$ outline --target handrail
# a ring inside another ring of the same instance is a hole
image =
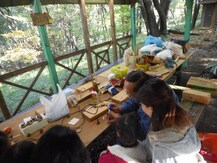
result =
[[[5,74],[0,76],[0,82],[9,85],[17,87],[26,90],[21,100],[18,104],[18,106],[14,109],[15,111],[10,115],[14,115],[18,112],[22,105],[25,101],[30,92],[34,92],[39,93],[45,95],[51,95],[52,92],[46,92],[43,90],[38,90],[34,88],[34,86],[43,71],[48,63],[45,61],[39,63],[11,72]],[[73,74],[76,74],[83,78],[87,75],[81,73],[77,71],[76,70],[81,60],[86,53],[86,49],[80,49],[82,50],[75,51],[71,53],[61,56],[59,56],[54,59],[55,61],[56,66],[59,66],[70,72],[66,78],[64,85],[63,83],[63,88],[70,84],[69,81],[72,78]],[[107,65],[111,64],[110,61],[109,54],[110,56],[110,50],[112,43],[112,41],[108,41],[97,45],[91,46],[91,50],[92,56],[95,56],[96,61],[95,65],[96,67],[95,71],[100,69]],[[40,69],[39,70],[35,78],[30,82],[30,86],[23,86],[21,83],[17,84],[7,80],[11,78],[25,73],[36,69]],[[123,54],[122,54],[129,44],[130,40],[132,36],[128,35],[117,39],[117,45],[119,49],[119,58],[121,58]],[[73,67],[69,67],[59,62],[61,61],[75,56],[79,56],[79,58],[76,63],[73,64]],[[97,49],[101,48],[105,46],[104,50],[101,49],[97,51]],[[123,41],[125,40],[125,42],[123,43],[118,43]],[[106,63],[103,66],[102,65],[101,67],[102,63]],[[9,117],[4,117],[7,118]]]
[[[2,82],[2,81],[12,77],[17,76],[26,72],[31,71],[29,70],[34,70],[41,67],[48,64],[46,63],[48,62],[44,61],[30,66],[28,66],[27,67],[11,72],[7,73],[3,75],[0,75],[0,82]]]

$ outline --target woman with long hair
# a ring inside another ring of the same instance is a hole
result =
[[[152,162],[161,163],[181,163],[188,162],[190,163],[199,162],[203,160],[199,153],[201,146],[197,133],[189,115],[182,107],[177,104],[173,97],[172,89],[163,81],[157,78],[153,78],[145,82],[143,86],[139,88],[137,92],[136,97],[142,104],[142,109],[151,119],[151,126],[147,137],[144,142],[147,154],[148,161],[152,160]]]

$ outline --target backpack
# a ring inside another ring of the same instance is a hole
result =
[[[186,40],[172,39],[170,41],[180,45],[182,46],[183,53],[186,53],[190,47],[189,40],[190,39]]]
[[[217,63],[213,63],[215,64],[209,64],[209,66],[208,66],[201,72],[200,76],[207,78],[216,78],[217,80]]]

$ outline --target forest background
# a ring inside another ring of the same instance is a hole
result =
[[[32,11],[31,6],[21,6],[17,7],[0,8],[0,75],[20,69],[30,65],[44,61],[44,57],[39,35],[36,27],[32,25],[32,21],[30,15]],[[53,20],[52,24],[47,26],[47,31],[53,56],[55,57],[67,54],[77,50],[85,48],[84,40],[82,30],[82,25],[79,5],[47,5],[42,7],[43,11],[48,11]],[[109,13],[109,5],[86,5],[87,18],[90,35],[90,40],[91,46],[94,45],[111,40]],[[167,29],[183,30],[185,21],[185,0],[173,0],[169,5],[167,20]],[[115,5],[115,12],[116,34],[117,38],[130,34],[131,21],[130,14],[130,6],[126,5]],[[19,88],[0,83],[0,88],[10,112],[14,110],[23,95],[26,91]],[[138,46],[142,47],[148,30],[146,25],[142,16],[141,5],[137,3],[136,8],[137,36],[137,40]],[[40,90],[44,89],[49,90],[50,86],[50,82],[48,70],[45,70],[37,82],[34,87]],[[29,79],[34,77],[36,72],[35,71],[14,77],[10,79],[11,82],[20,83],[27,87],[30,83]],[[36,93],[30,93],[21,108],[21,111],[39,102],[39,98],[40,94]],[[61,68],[57,68],[58,76],[60,83],[65,80],[67,74]],[[78,71],[84,74],[88,75],[88,69],[87,65],[81,64]],[[72,65],[77,59],[75,56],[74,58],[67,60],[65,64]],[[71,84],[78,81],[82,78],[75,75],[70,82]],[[200,17],[201,13],[199,11],[198,20],[196,26],[200,24]],[[159,17],[156,10],[153,10],[157,18],[157,20]],[[3,117],[0,112],[0,119],[3,120]],[[161,37],[167,38],[165,35]]]

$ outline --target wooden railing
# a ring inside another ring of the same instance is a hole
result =
[[[122,58],[125,50],[129,47],[130,39],[131,41],[131,36],[127,35],[129,36],[125,36],[121,38],[117,39],[117,43],[119,54],[119,58]]]
[[[23,68],[19,70],[8,73],[0,76],[0,83],[20,88],[26,90],[21,100],[18,104],[17,106],[12,113],[9,112],[7,106],[2,104],[5,102],[5,101],[3,96],[0,96],[0,108],[2,111],[2,113],[5,118],[6,119],[17,114],[25,101],[27,97],[30,93],[31,92],[40,93],[38,94],[50,96],[52,93],[52,91],[37,90],[34,87],[40,76],[44,70],[47,65],[47,61],[43,61],[43,62],[30,66]],[[69,81],[73,77],[74,73],[82,78],[84,78],[86,75],[82,73],[77,70],[78,66],[81,62],[82,58],[86,55],[86,49],[83,49],[55,58],[55,62],[56,66],[61,66],[64,70],[69,71],[68,75],[65,80],[63,85],[63,89],[64,88],[71,84]],[[92,65],[95,65],[94,69],[95,71],[100,69],[107,65],[111,64],[111,63],[110,59],[112,50],[111,49],[112,41],[108,41],[101,44],[97,45],[91,47],[92,58],[96,57],[95,58],[95,63]],[[34,70],[38,70],[36,75],[29,86],[23,86],[22,83],[17,84],[10,81],[9,80],[10,78],[15,77],[19,75],[21,75]],[[121,38],[117,39],[117,45],[119,56],[119,58],[122,58],[125,49],[128,48],[130,40],[131,40],[131,35],[127,36],[125,36]],[[74,66],[70,67],[62,63],[61,62],[61,61],[75,57],[76,55],[78,58],[77,62],[72,65]],[[10,115],[6,115],[3,113],[10,113]],[[11,99],[13,99],[12,96]]]

